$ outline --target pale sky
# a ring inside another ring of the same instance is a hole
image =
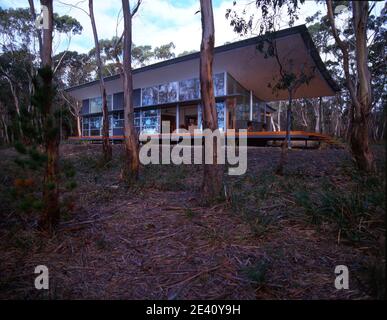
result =
[[[196,14],[200,6],[198,0],[144,0],[138,12],[135,16],[133,24],[133,42],[137,45],[150,45],[154,47],[173,41],[176,46],[174,51],[176,55],[186,50],[200,50],[201,30],[200,13]],[[56,35],[54,39],[54,54],[67,49],[80,52],[88,52],[94,46],[90,20],[86,13],[67,4],[77,5],[88,11],[88,0],[54,0],[54,11],[61,15],[66,14],[70,15],[77,19],[83,27],[83,34],[73,36],[69,39],[63,35],[61,39]],[[111,38],[117,34],[121,35],[123,27],[121,7],[121,0],[94,0],[94,11],[99,39]],[[215,28],[215,46],[221,45],[227,42],[233,42],[243,38],[234,33],[225,17],[226,9],[232,7],[233,0],[213,0]],[[304,24],[306,17],[312,15],[318,10],[325,12],[325,7],[311,0],[301,5],[300,18],[294,25]],[[0,0],[0,6],[4,8],[13,7],[28,7],[28,0]],[[246,6],[252,0],[238,0],[239,8],[246,8],[248,16],[256,12],[254,5]],[[284,11],[284,18],[281,24],[281,28],[287,28],[286,13]],[[40,2],[35,0],[36,9],[40,8]],[[119,22],[117,28],[117,19],[119,15]],[[136,1],[131,1],[132,5]]]

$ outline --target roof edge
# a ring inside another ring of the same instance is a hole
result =
[[[336,92],[340,90],[338,86],[332,78],[321,58],[316,48],[305,24],[301,25],[265,34],[265,35],[254,37],[219,46],[214,48],[214,55],[218,53],[224,52],[235,49],[251,45],[256,44],[257,40],[261,41],[268,38],[279,38],[299,33],[301,36],[308,50],[310,50],[312,58],[320,72],[331,88]],[[196,52],[190,54],[156,63],[135,69],[131,73],[135,74],[163,67],[182,62],[200,58],[200,52]],[[88,82],[78,85],[66,88],[65,91],[70,92],[74,90],[91,86],[97,84],[100,80],[93,80],[95,81]],[[104,82],[112,81],[120,78],[121,74],[116,74],[104,78]]]

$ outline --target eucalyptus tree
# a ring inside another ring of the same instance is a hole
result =
[[[350,145],[353,156],[359,169],[370,172],[374,170],[374,157],[369,145],[369,123],[373,102],[373,97],[371,83],[371,74],[368,63],[369,63],[367,40],[367,32],[369,13],[369,5],[368,1],[361,2],[355,1],[351,1],[352,11],[352,26],[355,34],[354,41],[356,66],[351,68],[350,63],[349,49],[350,43],[345,39],[341,38],[336,26],[335,15],[332,2],[331,0],[326,0],[328,20],[331,30],[336,43],[340,49],[343,57],[342,64],[345,76],[346,89],[348,89],[351,101],[350,118]]]
[[[215,34],[212,0],[201,0],[200,5],[202,32],[202,37],[200,51],[200,84],[201,102],[203,110],[203,129],[209,129],[212,131],[218,130],[218,119],[214,93],[213,74],[213,64],[214,52]],[[212,152],[212,164],[203,164],[202,198],[205,203],[213,200],[219,197],[221,193],[223,185],[223,166],[218,163],[218,144],[221,142],[215,137]]]
[[[41,67],[38,71],[38,75],[35,83],[36,89],[33,98],[33,102],[35,106],[41,109],[43,124],[43,139],[46,156],[46,167],[44,176],[43,191],[43,209],[41,217],[39,221],[39,227],[45,231],[51,233],[59,223],[60,214],[59,193],[59,142],[58,135],[59,131],[55,119],[55,109],[53,104],[53,100],[55,95],[55,90],[53,82],[52,59],[52,45],[53,23],[53,0],[41,0],[41,5],[45,6],[48,10],[47,23],[47,27],[43,29],[42,33],[41,62]]]
[[[131,12],[129,0],[122,0],[122,7],[124,19],[124,28],[123,39],[124,43],[123,48],[123,69],[122,73],[124,94],[124,125],[125,147],[125,161],[122,172],[122,177],[127,180],[137,179],[138,177],[140,164],[139,159],[138,137],[134,125],[134,115],[133,92],[132,61],[132,19],[138,10],[142,0],[137,0],[136,5]]]
[[[89,15],[92,27],[96,54],[97,70],[98,77],[101,97],[102,99],[102,110],[103,118],[102,137],[103,159],[106,163],[112,159],[112,147],[110,143],[109,134],[109,121],[107,100],[107,96],[105,84],[103,75],[102,70],[103,66],[100,54],[100,44],[98,40],[98,35],[94,15],[93,4],[93,0],[89,0]]]

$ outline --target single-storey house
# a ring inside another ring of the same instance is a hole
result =
[[[286,100],[288,96],[287,91],[274,92],[269,84],[279,73],[279,66],[276,59],[264,56],[257,48],[257,42],[263,38],[254,37],[214,48],[213,76],[219,127],[221,130],[247,128],[248,123],[252,124],[255,131],[272,131],[270,117],[274,110],[266,103],[277,100]],[[183,127],[187,129],[201,128],[202,124],[199,71],[200,53],[197,52],[133,70],[133,93],[135,113],[134,123],[139,132],[160,133],[162,120],[170,120],[171,131]],[[296,92],[294,98],[308,98],[334,95],[338,88],[330,76],[317,51],[305,25],[281,30],[270,35],[271,39],[275,39],[280,58],[291,62],[295,70],[308,67],[314,70],[314,75],[309,84],[303,84]],[[83,139],[101,136],[102,126],[102,104],[98,80],[76,86],[66,89],[71,96],[82,102],[81,121]],[[110,136],[122,138],[124,125],[123,102],[123,80],[118,74],[104,78],[107,92],[110,123]]]

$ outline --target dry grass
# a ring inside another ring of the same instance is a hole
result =
[[[372,189],[370,195],[363,190],[358,191],[367,196],[367,206],[358,218],[343,225],[336,217],[336,207],[322,210],[321,193],[328,194],[327,181],[337,187],[328,195],[335,205],[338,190],[353,190],[359,183],[345,150],[335,149],[309,150],[293,150],[290,154],[285,176],[277,177],[271,174],[279,157],[279,148],[250,148],[247,175],[227,179],[227,196],[224,202],[214,203],[212,207],[201,207],[198,201],[198,191],[201,180],[201,166],[154,166],[143,168],[140,181],[134,186],[126,187],[119,179],[121,145],[114,148],[115,158],[110,164],[102,166],[98,159],[100,145],[64,145],[61,150],[63,157],[74,165],[77,171],[77,205],[72,213],[66,214],[56,235],[49,240],[35,231],[36,212],[21,215],[7,196],[7,190],[17,172],[12,161],[15,154],[10,150],[0,150],[1,175],[0,274],[0,298],[57,299],[75,298],[118,299],[369,299],[380,295],[380,266],[384,261],[382,244],[385,224],[383,217],[384,204],[380,202],[379,188]],[[41,264],[48,265],[50,272],[50,290],[44,292],[33,289],[34,267]],[[346,264],[350,271],[350,290],[339,291],[334,288],[334,267],[339,264]],[[359,220],[361,224],[357,239],[348,237],[343,228],[353,231],[359,228]],[[348,214],[356,213],[356,206],[349,205]],[[378,149],[381,164],[384,160],[384,153]],[[369,186],[363,181],[361,185]]]

